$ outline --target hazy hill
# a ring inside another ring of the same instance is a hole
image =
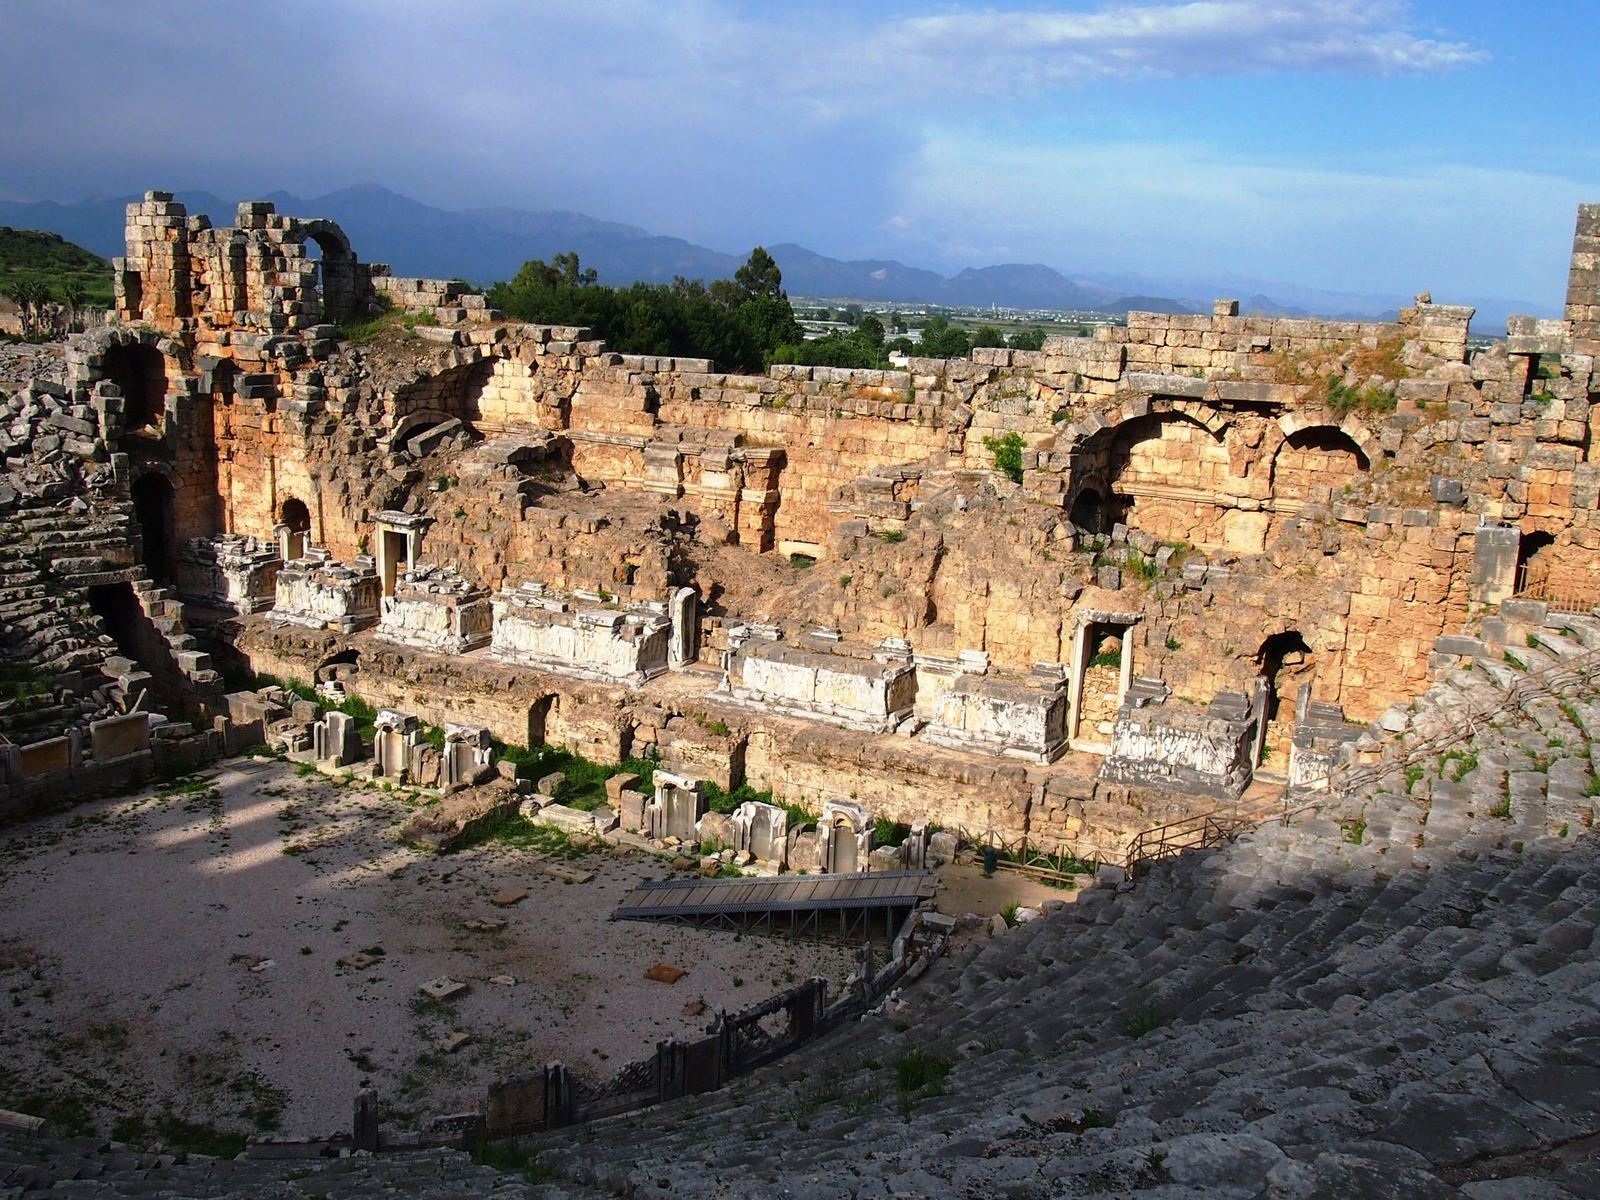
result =
[[[375,184],[361,184],[310,199],[279,192],[261,198],[273,200],[282,212],[330,218],[343,226],[363,260],[389,263],[396,273],[465,278],[481,285],[511,276],[524,261],[574,250],[606,283],[669,282],[675,275],[708,280],[732,275],[750,247],[724,251],[569,211],[499,207],[452,211],[432,207]],[[967,269],[952,277],[893,260],[839,260],[791,243],[769,245],[792,295],[875,301],[1031,308],[1208,312],[1215,297],[1250,297],[1242,308],[1263,314],[1377,318],[1391,315],[1410,297],[1332,292],[1284,282],[1265,282],[1237,276],[1182,280],[1109,273],[1067,275],[1045,264],[1009,264]],[[21,228],[46,229],[106,257],[122,253],[126,196],[91,199],[77,204],[0,202],[0,223]],[[1508,312],[1543,313],[1539,305],[1501,299],[1440,296],[1440,301],[1477,305],[1480,329],[1499,330]],[[190,213],[206,213],[218,224],[229,224],[237,201],[202,192],[179,192]]]

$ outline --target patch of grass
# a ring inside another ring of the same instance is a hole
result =
[[[875,822],[874,833],[874,846],[896,846],[902,843],[911,833],[910,826],[905,824],[892,821],[885,817],[878,817]]]
[[[890,1064],[903,1114],[908,1116],[917,1101],[944,1093],[946,1080],[954,1066],[952,1059],[937,1055],[920,1047],[914,1047],[898,1056]]]
[[[451,853],[487,843],[493,843],[537,852],[558,858],[577,859],[594,850],[598,842],[558,827],[529,820],[514,812],[506,812],[482,823],[467,837],[461,840],[452,848]]]
[[[1478,768],[1478,756],[1476,750],[1454,749],[1445,753],[1441,758],[1441,775],[1450,766],[1449,777],[1451,781],[1459,783],[1468,775]]]
[[[180,797],[191,797],[207,795],[215,790],[215,783],[213,779],[196,776],[186,776],[165,784],[157,792],[158,797],[164,800]]]
[[[173,1149],[220,1158],[234,1158],[245,1149],[246,1137],[242,1133],[229,1132],[168,1113],[157,1118],[150,1124],[151,1131],[158,1140]]]
[[[747,802],[774,803],[771,790],[757,791],[746,781],[730,792],[709,781],[705,781],[702,786],[702,793],[705,797],[710,811],[725,815],[730,814],[741,804]]]
[[[535,1185],[549,1182],[556,1178],[555,1171],[538,1163],[536,1154],[515,1140],[491,1141],[484,1137],[473,1147],[472,1156],[475,1162],[508,1173],[520,1175],[526,1183]]]
[[[8,1109],[43,1118],[53,1127],[55,1132],[73,1135],[83,1135],[92,1132],[93,1122],[88,1104],[82,1097],[72,1093],[62,1092],[30,1091],[14,1094],[0,1087],[0,1105]]]
[[[1307,398],[1320,398],[1333,415],[1342,417],[1356,411],[1361,411],[1378,414],[1392,412],[1397,408],[1397,401],[1393,394],[1376,387],[1353,387],[1346,385],[1338,375],[1329,375],[1321,382],[1320,397]]]
[[[803,1090],[796,1098],[792,1111],[797,1127],[805,1128],[808,1119],[826,1105],[839,1101],[844,1096],[840,1072],[835,1068],[823,1072],[815,1084]]]
[[[1136,1006],[1129,1014],[1124,1024],[1123,1031],[1126,1036],[1137,1039],[1149,1034],[1161,1026],[1163,1019],[1155,1005],[1147,1001]]]
[[[1123,558],[1122,567],[1132,578],[1147,586],[1160,576],[1160,568],[1153,558],[1150,558],[1135,550],[1129,550]]]

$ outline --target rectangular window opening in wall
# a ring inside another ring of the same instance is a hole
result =
[[[1069,683],[1069,735],[1071,749],[1098,753],[1109,753],[1116,713],[1132,679],[1133,653],[1133,620],[1089,618],[1080,622],[1075,635]]]

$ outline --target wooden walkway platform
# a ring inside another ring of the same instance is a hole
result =
[[[612,919],[665,921],[856,942],[882,934],[890,941],[905,915],[935,894],[931,872],[917,870],[851,874],[798,875],[737,879],[677,879],[646,882],[624,895]]]

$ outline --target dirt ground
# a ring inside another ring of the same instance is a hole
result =
[[[1053,886],[1014,872],[1000,871],[986,879],[980,866],[974,863],[951,863],[935,869],[936,884],[935,907],[941,912],[958,917],[968,914],[989,917],[1001,912],[1010,904],[1037,907],[1050,900],[1072,903],[1078,893],[1078,889]],[[1083,885],[1091,881],[1090,876],[1080,876]]]
[[[435,858],[399,845],[396,834],[411,808],[400,795],[299,771],[277,761],[243,759],[204,773],[203,783],[88,805],[0,832],[0,1106],[83,1120],[130,1139],[187,1121],[237,1133],[270,1130],[315,1135],[348,1128],[354,1093],[370,1083],[391,1122],[475,1108],[489,1080],[557,1060],[598,1081],[670,1036],[701,1034],[718,1009],[740,1009],[812,974],[838,987],[849,973],[854,956],[842,948],[608,919],[619,897],[637,882],[669,873],[658,858],[597,852],[570,861],[493,843]],[[423,998],[417,987],[442,975],[466,983],[469,991],[449,1002]],[[688,971],[674,986],[646,980],[644,971],[659,961]],[[595,873],[590,882],[571,883],[545,869],[557,863]],[[501,909],[489,899],[506,887],[526,888],[528,897]],[[448,1054],[433,1044],[458,1030],[472,1041]],[[504,919],[502,931],[468,931],[471,919]],[[376,962],[360,968],[339,961],[363,950]]]

